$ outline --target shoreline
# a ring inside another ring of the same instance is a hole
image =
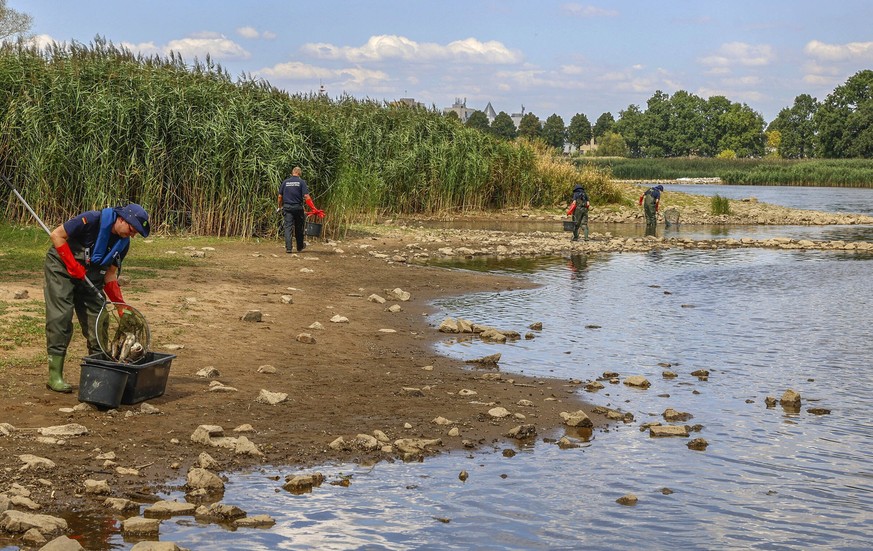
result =
[[[415,218],[355,229],[355,235],[343,241],[312,241],[304,254],[286,255],[279,240],[221,241],[214,247],[202,247],[202,240],[158,237],[134,243],[133,257],[141,246],[166,254],[206,254],[194,266],[161,273],[159,278],[141,279],[133,267],[124,295],[146,315],[152,330],[152,350],[175,354],[165,395],[147,402],[156,412],[137,404],[106,413],[87,407],[76,410],[77,394],[60,395],[44,389],[45,368],[39,361],[41,342],[4,353],[0,390],[5,406],[0,422],[4,470],[0,472],[0,492],[13,496],[14,482],[26,489],[38,515],[77,510],[128,518],[137,512],[117,513],[105,506],[106,497],[129,499],[140,508],[158,499],[156,492],[185,489],[174,485],[208,453],[216,462],[215,473],[236,472],[271,464],[309,469],[318,465],[423,459],[442,450],[480,449],[510,441],[509,430],[532,423],[541,438],[564,427],[561,412],[585,411],[598,428],[608,423],[607,414],[594,412],[581,393],[586,381],[535,378],[475,367],[437,354],[433,344],[449,336],[429,323],[433,299],[478,291],[529,288],[532,284],[524,279],[419,265],[434,259],[493,255],[507,257],[634,252],[665,248],[762,247],[873,252],[873,243],[805,242],[794,240],[685,240],[677,238],[606,238],[572,244],[562,232],[519,233],[484,230],[449,230],[415,227]],[[41,301],[41,273],[23,280],[0,284],[0,301],[23,289],[33,298],[19,302],[22,315]],[[40,438],[37,429],[68,424],[83,425],[89,432],[78,436]],[[554,220],[554,213],[506,212],[488,219]],[[288,394],[288,400],[273,406],[256,402],[261,390]],[[212,445],[222,436],[252,443],[247,452]],[[25,453],[54,461],[55,468],[23,467]],[[438,441],[417,451],[402,451],[397,441],[407,439]],[[90,493],[81,480],[106,480],[109,493]],[[84,357],[84,338],[74,333],[69,358]],[[209,439],[191,440],[201,425],[220,427]],[[77,383],[79,367],[72,358],[67,364],[67,380]],[[375,447],[364,436],[379,431],[389,439]],[[260,310],[262,322],[246,322],[241,319],[249,310]],[[495,407],[504,407],[510,415],[498,419],[488,414]],[[390,297],[394,288],[411,293],[411,300]],[[233,504],[233,489],[227,488],[220,501]],[[201,378],[197,372],[212,367],[219,375]],[[0,543],[16,541],[15,537],[0,533]],[[537,334],[526,326],[506,329]],[[370,299],[373,293],[386,299],[384,304]],[[347,318],[347,322],[330,322],[335,315]],[[210,389],[216,380],[226,389]],[[546,320],[527,320],[527,326]]]

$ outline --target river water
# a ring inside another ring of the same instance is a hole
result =
[[[525,333],[532,322],[544,323],[533,339],[503,345],[448,339],[438,346],[445,355],[466,359],[501,352],[501,372],[567,379],[592,380],[606,371],[646,376],[653,385],[646,391],[607,383],[605,389],[583,396],[592,403],[632,413],[636,421],[599,430],[574,449],[560,449],[541,434],[531,446],[502,445],[471,453],[452,452],[417,463],[380,463],[374,466],[326,465],[318,469],[332,480],[351,476],[350,487],[325,484],[308,494],[291,495],[272,477],[296,473],[281,467],[230,475],[228,501],[253,514],[270,514],[278,522],[272,529],[230,529],[181,517],[163,521],[160,538],[193,549],[750,549],[869,549],[873,534],[873,427],[868,387],[873,359],[873,257],[841,252],[729,249],[705,251],[685,250],[493,262],[479,259],[456,267],[516,274],[539,283],[537,289],[444,298],[430,322],[434,325],[448,315]],[[690,413],[709,446],[705,451],[690,451],[686,438],[653,438],[638,429],[643,422],[658,421],[667,407]],[[764,406],[765,396],[779,397],[791,387],[804,397],[800,412]],[[131,548],[117,533],[101,544],[118,550]],[[615,500],[630,492],[640,498],[636,506],[620,506]],[[711,371],[707,381],[690,375],[699,368]],[[830,409],[830,415],[812,415],[810,407]],[[666,380],[661,364],[679,375]],[[504,457],[504,447],[515,447],[516,456]],[[462,469],[470,474],[464,483],[457,476]],[[185,499],[179,492],[163,497]]]

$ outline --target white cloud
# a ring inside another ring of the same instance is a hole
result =
[[[496,41],[482,42],[474,38],[454,41],[444,45],[433,43],[419,43],[406,37],[394,35],[371,36],[365,45],[359,47],[339,46],[326,43],[307,43],[301,48],[304,53],[322,59],[344,60],[353,63],[376,62],[396,59],[413,62],[446,61],[498,64],[509,64],[521,62],[520,54],[513,52],[501,43]]]
[[[163,55],[169,53],[166,49],[159,47],[153,42],[134,43],[126,42],[122,42],[120,45],[134,53],[139,53],[148,56],[158,54]]]
[[[366,85],[371,86],[389,81],[389,75],[381,71],[368,70],[355,67],[336,69],[324,68],[295,61],[279,64],[256,71],[257,75],[270,79],[274,79],[290,81],[328,81],[348,89],[358,89]]]
[[[847,61],[851,60],[866,61],[873,61],[873,42],[852,42],[844,44],[827,44],[816,40],[812,40],[805,46],[804,51],[809,56],[825,61]]]
[[[760,84],[761,80],[758,76],[744,76],[743,77],[729,78],[723,79],[723,83],[729,86],[738,87],[743,87],[754,86]]]
[[[700,59],[701,63],[708,66],[720,67],[741,66],[765,66],[771,64],[776,58],[775,52],[771,46],[766,44],[758,45],[754,45],[741,42],[724,43],[719,49],[717,53]]]
[[[561,11],[573,16],[586,18],[597,17],[614,17],[619,15],[619,11],[605,9],[591,5],[583,5],[576,3],[568,3],[561,6]]]
[[[808,84],[819,86],[830,86],[834,83],[836,79],[829,77],[820,75],[812,74],[808,74],[803,77],[803,81]]]
[[[248,39],[257,39],[272,40],[276,38],[276,33],[269,31],[265,31],[261,32],[250,26],[236,28],[236,33],[241,36]]]
[[[584,73],[583,67],[575,65],[562,65],[560,68],[560,73],[567,75],[580,75]]]
[[[53,37],[47,34],[40,34],[32,36],[29,40],[31,44],[41,49],[42,49],[56,42],[57,42]]]
[[[256,39],[260,37],[260,33],[253,27],[249,26],[241,27],[236,29],[237,34],[245,38]]]
[[[206,32],[196,34],[185,38],[172,40],[163,48],[167,51],[174,51],[180,54],[187,60],[195,58],[204,59],[207,54],[214,60],[242,60],[251,58],[251,54],[235,42],[217,33]]]

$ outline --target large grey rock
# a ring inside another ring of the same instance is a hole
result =
[[[43,436],[60,437],[66,437],[83,435],[88,433],[88,429],[82,425],[74,423],[69,424],[39,428],[37,432]]]
[[[50,541],[45,545],[38,550],[40,551],[80,551],[84,549],[78,541],[63,535]]]
[[[143,516],[147,518],[165,518],[180,515],[192,515],[196,509],[196,505],[191,503],[184,503],[176,501],[171,501],[163,500],[155,503],[151,506],[144,509]]]
[[[48,515],[28,513],[14,510],[7,510],[0,514],[0,530],[16,534],[22,534],[33,528],[35,528],[45,535],[52,535],[64,532],[68,529],[66,520]]]
[[[187,480],[186,487],[189,491],[193,490],[202,489],[209,491],[224,490],[224,482],[215,474],[203,468],[192,468],[187,474]]]
[[[122,521],[122,533],[126,535],[151,536],[155,536],[159,534],[159,529],[161,520],[157,519],[148,519],[141,517],[133,517]]]

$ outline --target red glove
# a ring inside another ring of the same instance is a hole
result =
[[[124,303],[124,299],[119,285],[117,280],[105,282],[103,290],[111,302],[118,303]]]
[[[574,201],[569,209],[566,214],[569,216],[570,215],[572,215],[576,208],[576,202]]]
[[[305,200],[306,205],[310,208],[310,210],[314,212],[318,210],[315,206],[311,198],[312,197],[307,196],[306,195]]]
[[[85,268],[75,259],[68,243],[65,243],[56,249],[70,276],[80,280],[84,279],[86,274]]]
[[[639,199],[639,205],[642,205],[643,203],[644,195],[641,195]]]

